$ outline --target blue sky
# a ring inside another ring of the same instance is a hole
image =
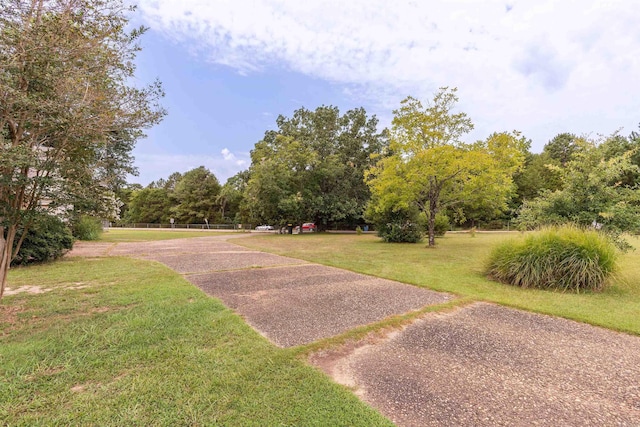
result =
[[[249,166],[249,152],[267,129],[273,128],[278,114],[289,116],[301,106],[312,109],[322,105],[336,105],[342,111],[361,106],[388,126],[393,111],[408,94],[427,102],[439,86],[459,87],[459,109],[467,113],[477,127],[468,137],[469,141],[485,138],[494,131],[518,130],[533,141],[533,151],[540,151],[543,145],[560,131],[584,135],[610,134],[619,129],[625,135],[638,128],[640,113],[640,10],[634,0],[593,0],[483,1],[457,0],[428,2],[367,0],[302,2],[291,0],[141,0],[133,22],[151,27],[142,40],[143,51],[138,56],[137,80],[141,85],[159,77],[167,94],[162,103],[169,113],[161,124],[148,131],[148,138],[140,141],[134,151],[140,175],[128,180],[142,184],[204,164],[224,183],[228,177]]]
[[[186,48],[151,29],[142,40],[143,50],[138,56],[137,80],[142,84],[158,78],[162,81],[166,95],[162,102],[168,113],[163,122],[147,132],[148,137],[139,142],[134,153],[140,173],[138,177],[131,177],[129,182],[148,183],[176,171],[183,172],[201,165],[208,167],[223,184],[228,177],[249,166],[249,153],[255,143],[261,139],[266,130],[274,128],[278,114],[289,115],[302,106],[313,109],[321,105],[338,105],[342,111],[361,106],[344,96],[341,88],[326,81],[282,69],[275,69],[249,75],[243,74],[228,66],[214,64],[189,53]]]

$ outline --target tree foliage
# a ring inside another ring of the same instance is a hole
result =
[[[156,103],[163,93],[158,82],[143,88],[131,87],[138,38],[144,31],[143,27],[127,31],[126,8],[120,0],[0,0],[0,155],[0,297],[3,291],[10,262],[17,252],[37,210],[62,213],[64,207],[76,206],[85,210],[101,211],[109,200],[115,200],[113,190],[133,168],[130,152],[143,129],[158,122],[165,112]]]
[[[400,109],[394,111],[393,127],[391,132],[390,155],[382,159],[367,171],[367,181],[372,193],[370,213],[383,212],[391,208],[396,210],[407,209],[414,205],[428,216],[429,247],[435,245],[435,223],[437,214],[446,209],[453,209],[462,214],[463,205],[479,207],[483,205],[491,209],[505,209],[507,197],[513,190],[512,175],[521,167],[524,157],[522,146],[525,142],[519,134],[500,133],[493,134],[485,141],[469,144],[462,141],[461,137],[473,129],[473,124],[465,113],[454,113],[453,109],[458,100],[455,89],[442,88],[434,97],[432,102],[425,108],[418,99],[410,97],[403,101]]]
[[[51,261],[59,258],[72,248],[74,240],[72,233],[63,221],[57,217],[49,214],[40,213],[35,214],[29,228],[26,232],[25,237],[19,249],[16,247],[16,255],[12,260],[12,265],[25,265],[36,263]],[[14,241],[14,245],[17,245],[17,241]]]
[[[550,159],[560,166],[565,167],[581,149],[580,139],[571,133],[559,133],[544,146],[543,151]]]
[[[173,198],[172,192],[164,188],[156,188],[149,186],[146,188],[135,190],[131,194],[124,220],[127,223],[169,223],[171,216],[171,210],[175,202]]]
[[[256,222],[281,224],[290,222],[299,224],[305,221],[315,221],[320,230],[335,223],[354,224],[362,222],[364,209],[369,197],[369,191],[363,180],[364,170],[372,164],[371,155],[380,154],[386,145],[386,132],[377,132],[377,118],[367,116],[365,110],[361,108],[347,111],[343,116],[336,107],[322,106],[313,111],[303,108],[296,110],[291,118],[279,116],[276,122],[279,129],[266,132],[263,140],[257,143],[251,154],[252,161],[245,195],[244,208]]]
[[[514,181],[517,187],[517,194],[513,201],[515,207],[520,206],[524,201],[534,199],[546,190],[554,191],[562,187],[562,179],[559,168],[554,167],[554,161],[544,152],[539,154],[527,153],[524,166],[522,170],[515,174]]]
[[[125,223],[169,223],[172,217],[177,223],[202,224],[208,221],[211,224],[232,222],[239,210],[239,206],[248,172],[244,171],[229,179],[226,185],[221,187],[216,176],[203,165],[184,173],[174,172],[167,179],[162,178],[152,182],[146,188],[137,188],[128,196],[127,211],[124,217]]]
[[[241,210],[244,195],[249,179],[249,170],[244,170],[229,178],[225,184],[221,188],[219,197],[220,215],[223,219],[223,222],[241,223],[246,221],[248,216],[246,213]]]
[[[584,227],[596,227],[611,235],[621,248],[628,247],[619,237],[621,233],[640,229],[640,193],[634,181],[640,172],[638,165],[634,161],[639,146],[633,147],[621,142],[620,135],[614,135],[601,142],[584,139],[577,140],[581,148],[567,164],[565,168],[559,169],[564,184],[562,188],[554,191],[545,191],[537,198],[524,203],[517,221],[521,227],[530,229],[546,225],[554,225],[571,223]]]
[[[178,204],[170,210],[175,218],[177,222],[184,223],[221,223],[222,219],[217,205],[221,187],[216,176],[203,166],[201,166],[185,173],[175,185],[174,196]]]

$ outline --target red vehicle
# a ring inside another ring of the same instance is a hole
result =
[[[313,232],[317,231],[317,229],[315,223],[304,223],[302,226],[302,232]]]

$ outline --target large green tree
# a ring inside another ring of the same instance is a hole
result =
[[[247,216],[241,209],[243,198],[249,179],[249,170],[244,170],[229,178],[222,187],[218,199],[218,204],[220,208],[220,214],[223,219],[223,222],[229,222],[238,223],[245,222]]]
[[[219,196],[221,187],[218,180],[213,173],[202,165],[183,174],[179,181],[175,185],[175,189],[173,194],[178,204],[170,209],[176,220],[181,223],[218,223],[222,222],[219,207]]]
[[[517,209],[525,200],[531,200],[539,196],[543,191],[548,190],[554,191],[562,187],[562,177],[560,172],[560,168],[554,167],[558,164],[545,152],[540,153],[527,153],[524,168],[513,177],[517,187],[517,194],[513,201],[513,206]]]
[[[130,195],[127,206],[127,210],[123,218],[126,223],[169,223],[171,216],[171,209],[176,202],[171,191],[164,188],[160,188],[148,186],[146,188],[134,190]]]
[[[545,153],[553,160],[563,167],[574,158],[575,154],[579,152],[581,148],[581,144],[578,137],[571,133],[560,133],[550,140],[543,148],[543,153]]]
[[[514,213],[514,199],[518,198],[518,188],[516,180],[521,173],[528,157],[531,141],[524,137],[518,132],[509,132],[493,133],[484,141],[477,143],[475,148],[483,151],[490,156],[493,167],[487,171],[484,181],[488,188],[476,189],[474,193],[459,203],[455,204],[451,214],[460,222],[465,221],[474,225],[479,222],[488,223],[492,221],[507,219]],[[497,190],[497,194],[493,194],[493,189]]]
[[[637,188],[640,186],[640,134],[634,131],[627,138],[617,133],[608,138],[600,145],[600,149],[605,160],[607,160],[629,153],[631,164],[639,168],[628,170],[619,180],[618,184],[630,188],[634,187]]]
[[[505,209],[507,197],[513,190],[512,176],[517,169],[521,167],[524,157],[521,137],[517,134],[502,133],[492,135],[485,141],[469,144],[462,141],[461,137],[473,129],[473,124],[464,112],[453,112],[457,100],[456,89],[442,88],[435,95],[431,103],[425,108],[418,99],[410,97],[402,102],[400,109],[394,111],[393,125],[391,133],[390,155],[382,159],[367,172],[367,180],[372,192],[370,210],[374,216],[389,209],[402,210],[415,206],[427,215],[428,223],[429,246],[434,246],[436,231],[435,223],[437,214],[446,209],[461,209],[464,203],[478,207],[483,203],[493,209]]]
[[[265,140],[257,144],[252,152],[252,164],[250,170],[250,178],[247,184],[244,201],[251,216],[256,222],[279,224],[291,223],[300,224],[314,217],[317,200],[320,190],[320,182],[321,176],[318,172],[320,160],[316,152],[308,146],[290,137],[277,134],[268,144]]]
[[[119,177],[131,170],[130,150],[145,128],[159,121],[164,113],[157,103],[163,92],[158,83],[142,88],[133,87],[134,57],[139,48],[137,41],[144,28],[128,29],[127,7],[118,0],[0,0],[0,297],[3,293],[10,261],[15,255],[36,211],[62,211],[62,207],[88,200],[104,199],[110,189],[108,177]]]
[[[296,110],[291,118],[279,116],[276,122],[278,129],[266,132],[263,140],[257,143],[251,155],[252,163],[245,201],[245,208],[253,214],[255,221],[272,223],[315,221],[320,230],[334,224],[357,224],[363,221],[364,208],[370,196],[369,190],[363,181],[364,170],[372,164],[371,156],[382,152],[387,144],[386,132],[377,130],[377,117],[368,117],[364,108],[352,109],[341,116],[338,107],[322,106],[313,111],[303,108]]]
[[[582,149],[581,139],[570,133],[564,133],[558,134],[545,144],[541,153],[527,153],[524,168],[516,174],[514,178],[517,188],[517,194],[511,203],[514,210],[519,208],[523,202],[533,200],[545,191],[553,191],[561,189],[563,185],[562,176],[562,170]]]

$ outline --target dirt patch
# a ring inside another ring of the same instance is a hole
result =
[[[86,383],[84,384],[78,384],[70,388],[70,392],[71,391],[75,393],[82,393],[90,391],[94,391],[95,392],[98,388],[102,387],[102,383]]]
[[[27,285],[21,286],[17,288],[6,288],[3,296],[9,296],[18,294],[22,293],[33,294],[40,294],[52,291],[55,289],[74,290],[79,290],[89,288],[94,285],[82,282],[73,283],[73,286],[62,286],[55,288],[45,288],[40,286],[34,285]],[[113,283],[107,283],[109,285]]]
[[[14,295],[20,293],[40,294],[53,290],[50,288],[43,288],[39,286],[30,286],[22,286],[16,289],[8,288],[5,289],[4,294],[5,296]]]
[[[0,324],[4,325],[1,332],[0,331],[0,336],[4,336],[14,329],[18,321],[18,314],[25,311],[24,307],[20,306],[16,306],[0,305]]]
[[[126,377],[128,374],[127,372],[123,372],[116,376],[110,381],[105,384],[99,382],[95,383],[91,383],[77,384],[70,388],[70,391],[77,393],[82,393],[90,391],[95,391],[101,388],[104,388]]]
[[[29,381],[35,381],[41,378],[56,375],[65,371],[67,367],[61,366],[57,366],[39,370],[28,376],[25,378]]]

